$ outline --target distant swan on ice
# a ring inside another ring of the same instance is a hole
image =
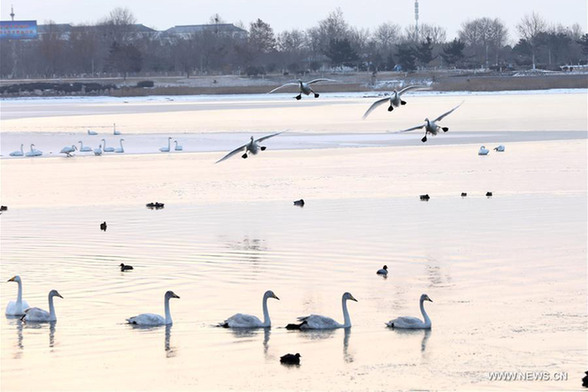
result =
[[[505,147],[504,145],[500,145],[494,148],[494,150],[498,152],[503,152],[505,151]]]
[[[488,155],[489,151],[484,145],[482,145],[479,150],[478,155]]]
[[[108,147],[107,148],[105,139],[101,139],[102,143],[103,141],[103,146],[102,150],[105,152],[113,152],[115,151],[114,147]]]
[[[183,146],[178,144],[178,141],[176,140],[174,140],[175,146],[175,151],[181,151],[183,150]]]
[[[88,146],[84,146],[82,141],[78,141],[79,144],[80,142],[80,147],[79,151],[82,152],[91,152],[92,150],[92,148]]]
[[[170,152],[171,142],[172,137],[168,137],[168,140],[167,147],[164,146],[164,147],[159,148],[160,152]]]
[[[11,156],[22,156],[24,155],[23,148],[23,144],[21,144],[20,149],[21,150],[18,150],[14,151],[9,154]]]
[[[115,149],[114,153],[122,153],[126,152],[124,150],[123,144],[122,142],[126,139],[120,139],[119,144],[120,142],[120,148]]]

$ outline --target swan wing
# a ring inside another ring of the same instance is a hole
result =
[[[418,126],[413,127],[403,130],[392,132],[393,133],[402,133],[412,131],[417,129],[421,129],[426,126],[423,124]]]
[[[315,79],[308,82],[305,84],[309,84],[308,85],[320,82],[328,81],[332,82],[336,82],[336,80],[329,79],[323,78],[318,78],[320,79]]]
[[[385,97],[374,102],[368,109],[364,114],[362,118],[363,119],[367,118],[368,115],[377,107],[386,102],[390,100],[390,98],[389,97]]]
[[[300,328],[303,329],[333,329],[342,327],[342,325],[337,322],[333,319],[325,316],[313,314],[305,317],[299,317],[298,320],[304,322]]]
[[[258,317],[252,315],[239,313],[232,316],[226,320],[223,324],[231,328],[253,328],[262,326],[263,323],[261,321]]]
[[[386,322],[387,326],[396,328],[413,329],[426,328],[425,323],[421,319],[414,317],[398,317],[397,319],[391,320],[387,323]]]
[[[298,82],[288,82],[290,83],[286,83],[270,91],[269,93],[272,93],[284,87],[294,85],[298,85]]]
[[[461,103],[447,112],[441,115],[432,121],[435,122],[442,120],[445,117],[450,114],[459,107],[463,104],[463,100]]]
[[[255,142],[260,142],[267,139],[280,134],[286,131],[280,131],[282,132],[277,132],[272,134],[261,137],[255,140]]]
[[[222,158],[215,162],[216,163],[222,162],[223,161],[242,151],[249,143],[247,143],[233,150],[227,154]]]
[[[5,314],[9,316],[22,316],[29,307],[28,302],[24,300],[22,300],[21,305],[22,306],[18,307],[16,301],[10,301],[7,305]]]
[[[45,310],[35,307],[27,309],[26,308],[23,318],[24,321],[31,321],[35,322],[50,321],[50,313]]]
[[[417,89],[421,90],[426,89],[428,88],[426,87],[415,85],[410,85],[404,88],[399,91],[398,92],[399,97],[401,95],[405,92],[412,89]]]
[[[144,325],[150,325],[152,326],[165,324],[165,319],[161,316],[156,314],[148,313],[143,313],[145,314],[140,314],[136,316],[131,317],[126,320],[129,324]]]

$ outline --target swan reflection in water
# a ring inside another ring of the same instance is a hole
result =
[[[164,346],[167,358],[171,358],[176,356],[176,348],[175,346],[171,346],[170,339],[171,341],[171,330],[173,325],[171,324],[170,324],[165,326],[165,342]]]
[[[264,328],[232,328],[230,329],[234,337],[240,339],[253,338],[248,340],[253,341],[256,336],[260,334],[263,330],[264,337],[262,342],[264,350],[264,355],[267,356],[269,345],[268,343],[270,338],[271,332],[271,327],[266,327]]]
[[[412,336],[417,336],[422,335],[421,346],[421,351],[423,354],[426,350],[426,346],[428,341],[431,334],[431,329],[394,329],[393,331],[398,334],[402,335],[403,337],[408,339]]]
[[[165,328],[164,344],[164,349],[167,358],[171,358],[177,356],[177,350],[176,346],[171,346],[171,330],[174,324],[158,325],[145,325],[129,324],[125,324],[134,330],[140,331],[147,334],[152,335],[161,329]]]

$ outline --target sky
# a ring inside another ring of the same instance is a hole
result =
[[[242,22],[245,27],[258,18],[271,25],[275,33],[296,28],[304,30],[316,25],[338,7],[342,10],[345,20],[353,27],[373,29],[383,22],[390,22],[405,27],[414,23],[414,0],[295,0],[291,1],[269,0],[53,0],[3,0],[0,4],[0,19],[10,21],[10,6],[14,5],[15,20],[36,20],[39,25],[47,22],[79,24],[95,23],[117,7],[127,7],[141,24],[163,31],[176,25],[207,24],[211,16],[217,13],[228,23]],[[419,0],[419,23],[438,25],[446,29],[448,41],[455,38],[462,24],[466,21],[482,17],[499,18],[509,30],[510,41],[515,42],[519,39],[516,26],[524,16],[536,12],[551,24],[569,26],[578,23],[587,33],[587,0]]]

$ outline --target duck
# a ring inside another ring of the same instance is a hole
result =
[[[135,325],[144,326],[149,326],[170,325],[174,323],[171,317],[170,307],[169,302],[171,298],[181,298],[171,290],[164,293],[164,305],[165,317],[155,314],[149,313],[145,313],[134,316],[126,319],[127,323]]]
[[[478,153],[478,155],[488,155],[489,151],[484,145],[482,145],[479,150]]]
[[[102,231],[106,231],[107,229],[107,224],[105,221],[100,224],[100,228]]]
[[[299,94],[295,97],[296,101],[301,99],[302,94],[308,95],[313,94],[315,98],[319,98],[319,94],[312,89],[311,85],[320,82],[336,82],[335,80],[323,78],[319,78],[306,82],[301,81],[300,79],[296,81],[286,83],[270,91],[269,93],[272,93],[284,87],[292,85],[297,85],[299,89]]]
[[[20,146],[20,150],[17,150],[10,153],[9,156],[24,156],[23,146],[25,145],[21,144]]]
[[[168,140],[167,147],[164,146],[164,147],[159,148],[159,151],[162,152],[170,152],[171,145],[171,141],[172,137],[168,137]]]
[[[280,357],[280,363],[288,365],[300,365],[300,360],[301,356],[299,353],[293,354],[289,353],[285,355]]]
[[[273,298],[279,300],[279,298],[275,295],[273,291],[269,290],[264,293],[262,300],[262,304],[263,314],[264,320],[262,321],[257,317],[252,315],[246,314],[238,313],[230,317],[223,322],[218,325],[225,328],[271,328],[271,322],[268,309],[267,302],[268,298]]]
[[[227,159],[240,152],[244,151],[244,153],[241,157],[245,160],[248,156],[248,153],[255,155],[260,151],[265,151],[266,147],[264,146],[260,146],[259,143],[265,140],[283,133],[283,132],[278,132],[255,139],[252,135],[249,142],[235,149],[227,154],[222,158],[214,163],[219,163]]]
[[[176,140],[174,140],[175,147],[174,150],[177,151],[183,151],[183,146],[178,144],[178,141]]]
[[[297,200],[292,203],[296,206],[304,207],[303,206],[305,205],[305,201],[302,199],[298,200]]]
[[[122,139],[122,137],[119,142],[120,144],[120,148],[115,149],[114,153],[122,153],[126,152],[124,150],[123,144],[122,142],[126,139]]]
[[[67,146],[62,148],[60,152],[66,154],[66,157],[72,157],[72,153],[77,150],[77,147],[74,145],[70,146]]]
[[[162,203],[156,202],[146,203],[146,207],[149,208],[153,209],[153,208],[157,209],[164,208],[164,203]]]
[[[388,269],[387,265],[385,265],[375,273],[377,273],[379,275],[387,276],[388,274]]]
[[[419,304],[421,312],[423,316],[424,320],[414,317],[399,317],[395,319],[389,321],[385,324],[390,328],[409,329],[431,329],[432,323],[424,308],[424,301],[428,301],[433,302],[427,294],[422,294],[419,300]]]
[[[88,128],[87,133],[87,134],[93,136],[93,135],[97,135],[98,133],[92,130],[89,130]]]
[[[403,130],[397,132],[399,133],[408,132],[413,130],[425,128],[425,135],[421,140],[423,143],[427,141],[427,134],[430,134],[434,136],[438,134],[441,129],[444,132],[450,131],[448,127],[440,127],[437,123],[450,114],[458,108],[463,104],[463,102],[450,110],[439,116],[432,121],[425,117],[424,124]]]
[[[79,144],[80,142],[80,146],[79,151],[82,152],[91,152],[93,151],[91,147],[87,146],[84,146],[82,141],[78,141]]]
[[[467,197],[467,193],[466,192],[462,192],[461,195],[462,199],[464,197]]]
[[[101,143],[98,147],[93,150],[94,154],[94,155],[99,156],[101,156],[103,152],[102,150],[102,146]]]
[[[325,316],[313,314],[306,316],[298,317],[297,320],[301,323],[295,324],[288,324],[285,329],[294,330],[326,330],[342,328],[351,328],[351,322],[347,306],[347,300],[357,301],[350,292],[345,292],[342,296],[342,307],[344,319],[343,324],[339,323],[333,319]]]
[[[494,194],[490,191],[486,192],[486,194],[487,197],[492,197],[493,195]]]
[[[500,145],[494,148],[494,150],[498,152],[503,152],[505,151],[505,147],[504,145]]]
[[[108,147],[107,148],[105,139],[101,139],[102,143],[103,141],[102,148],[103,152],[113,152],[115,151],[114,147]]]
[[[427,194],[423,194],[425,195],[420,195],[420,200],[423,201],[428,201],[430,198],[431,197]]]
[[[53,300],[54,297],[58,297],[63,298],[61,294],[56,290],[52,289],[48,295],[49,309],[49,313],[45,310],[35,307],[26,309],[23,316],[21,318],[22,321],[27,322],[53,322],[57,321]]]
[[[122,263],[120,265],[121,272],[132,270],[134,269],[133,266],[129,265],[124,265],[126,264]]]
[[[363,115],[362,119],[366,119],[369,114],[376,108],[385,102],[389,102],[388,111],[392,112],[394,108],[402,105],[406,105],[406,101],[401,99],[401,95],[410,89],[423,88],[415,85],[411,85],[404,88],[399,91],[395,90],[389,96],[380,99],[374,102]]]
[[[5,314],[8,316],[20,316],[24,315],[25,310],[29,308],[28,302],[22,299],[22,281],[19,275],[15,275],[6,282],[16,282],[18,285],[17,297],[16,301],[9,301],[6,308]]]

